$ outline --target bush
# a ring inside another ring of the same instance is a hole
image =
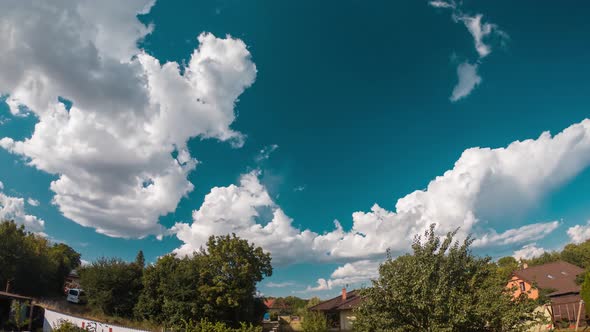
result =
[[[302,326],[304,332],[326,332],[328,329],[327,325],[327,321],[325,317],[322,313],[314,311],[307,311],[302,318],[301,326]]]
[[[173,327],[172,331],[185,332],[262,332],[262,327],[252,326],[254,325],[244,323],[240,323],[240,327],[236,328],[232,328],[228,326],[221,322],[213,323],[207,320],[202,320],[198,322],[194,322],[190,319],[188,322],[183,320],[182,324],[179,326]]]
[[[60,320],[58,324],[57,325],[53,327],[52,331],[57,332],[84,332],[87,331],[77,326],[71,322],[66,320]]]

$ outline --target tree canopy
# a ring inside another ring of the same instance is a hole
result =
[[[524,296],[514,299],[511,292],[505,288],[506,284],[489,257],[481,258],[473,255],[470,250],[472,239],[468,238],[462,242],[453,241],[454,233],[449,233],[444,239],[436,236],[433,224],[423,237],[417,235],[412,246],[413,253],[394,258],[388,255],[387,260],[380,266],[378,279],[374,281],[372,287],[362,290],[362,296],[366,299],[358,310],[354,329],[361,331],[511,331],[525,330],[531,321],[537,318],[533,313],[536,304]]]
[[[266,276],[272,275],[271,256],[260,248],[234,235],[209,237],[207,246],[189,257],[180,258],[173,254],[163,256],[153,265],[146,267],[143,276],[143,289],[135,310],[137,317],[169,325],[182,320],[199,321],[204,318],[213,321],[223,321],[233,326],[237,326],[239,322],[258,322],[264,313],[264,307],[261,299],[255,297],[256,284]]]
[[[88,295],[88,303],[90,306],[100,310],[105,314],[123,317],[132,317],[134,308],[140,294],[142,287],[141,277],[143,268],[134,263],[129,263],[117,258],[101,258],[89,265],[79,269],[80,281],[82,287]]]
[[[80,266],[80,254],[70,247],[63,243],[53,244],[46,238],[40,235],[26,231],[23,225],[19,226],[14,221],[2,221],[0,225],[0,287],[4,290],[9,281],[11,291],[25,295],[42,296],[61,294],[63,290],[64,280],[72,270]]]

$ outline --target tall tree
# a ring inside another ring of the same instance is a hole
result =
[[[141,277],[140,271],[134,263],[128,263],[116,258],[109,259],[101,258],[89,265],[81,268],[79,272],[81,285],[88,295],[88,304],[92,307],[99,310],[108,315],[114,315],[124,317],[131,317],[133,314],[133,309],[136,304],[142,288]]]
[[[256,284],[265,277],[272,274],[271,260],[270,255],[247,241],[233,235],[212,237],[208,240],[207,247],[188,257],[180,258],[172,254],[161,257],[155,264],[146,268],[143,277],[143,290],[135,310],[136,315],[140,318],[170,325],[183,319],[197,321],[203,319],[214,321],[223,321],[236,326],[240,321],[255,322],[264,313],[262,301],[255,296]]]
[[[362,295],[365,299],[358,311],[354,329],[361,331],[481,331],[485,330],[502,331],[516,331],[526,329],[528,324],[537,317],[533,312],[536,304],[524,296],[515,300],[505,286],[505,280],[500,279],[495,265],[490,263],[490,257],[480,258],[473,255],[469,249],[472,241],[469,237],[461,243],[452,240],[455,233],[449,233],[444,239],[436,236],[433,224],[423,237],[415,237],[412,247],[413,253],[395,258],[390,257],[380,266],[378,279],[373,282],[373,287],[363,290]]]
[[[54,295],[61,292],[65,278],[71,269],[79,265],[81,255],[65,244],[52,244],[45,237],[26,231],[23,225],[19,226],[12,221],[2,221],[0,225],[0,289],[4,290],[10,280],[11,291],[27,295],[39,296]]]
[[[144,254],[142,250],[141,250],[136,254],[135,264],[142,269],[145,268],[145,261]]]

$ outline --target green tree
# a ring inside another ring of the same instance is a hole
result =
[[[565,246],[561,253],[561,259],[565,261],[578,266],[582,268],[590,268],[590,241],[588,241],[578,244],[569,244]]]
[[[513,272],[517,270],[519,268],[519,264],[517,260],[513,257],[511,256],[506,256],[508,257],[503,257],[498,260],[496,264],[497,266],[497,270],[500,278],[507,281],[509,280]]]
[[[136,304],[142,288],[140,271],[134,263],[128,263],[116,258],[109,259],[101,258],[89,265],[81,268],[79,272],[81,285],[87,294],[88,298],[88,304],[92,307],[101,311],[105,314],[123,317],[131,317],[133,314],[133,309]]]
[[[588,314],[590,314],[590,274],[587,273],[581,286],[581,289],[580,294],[582,298],[582,300],[586,303],[585,307]]]
[[[72,270],[78,268],[81,263],[81,255],[72,248],[65,244],[59,243],[50,248],[48,253],[50,258],[55,266],[56,270],[56,279],[55,286],[57,291],[60,292],[63,290],[64,282],[65,278],[69,275]]]
[[[143,270],[145,267],[145,261],[144,254],[142,250],[141,250],[136,254],[135,264]]]
[[[365,299],[357,311],[357,319],[354,326],[357,331],[512,331],[525,330],[530,323],[539,318],[532,312],[537,304],[523,296],[514,300],[511,292],[505,288],[506,283],[499,275],[496,265],[490,263],[490,257],[480,258],[473,255],[470,250],[472,239],[468,238],[461,243],[453,240],[454,232],[442,238],[435,235],[433,224],[423,237],[417,236],[412,245],[412,253],[394,259],[388,254],[388,259],[380,266],[378,279],[373,282],[373,287],[362,290],[361,294]]]
[[[262,301],[255,296],[256,284],[265,277],[272,275],[272,270],[270,254],[234,235],[228,236],[209,237],[207,246],[189,257],[179,258],[174,255],[167,255],[161,258],[152,266],[146,267],[143,277],[143,290],[135,309],[136,317],[170,325],[182,320],[199,321],[204,318],[213,321],[223,321],[233,326],[237,326],[239,322],[258,322],[263,315],[264,309]]]
[[[304,332],[328,332],[328,326],[327,321],[325,315],[319,312],[315,311],[307,310],[303,316],[301,322],[301,326]]]
[[[8,281],[12,291],[26,295],[39,296],[54,295],[61,292],[65,278],[71,269],[79,265],[80,255],[67,245],[63,244],[51,244],[45,237],[26,231],[23,225],[19,226],[14,221],[2,221],[0,225],[0,289],[4,290]]]
[[[561,254],[558,252],[555,251],[551,252],[545,252],[539,256],[529,259],[523,260],[523,264],[524,262],[530,266],[544,265],[543,264],[559,261],[561,258]]]

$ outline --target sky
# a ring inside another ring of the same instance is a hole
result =
[[[586,120],[590,103],[590,49],[588,41],[590,5],[584,2],[492,1],[341,0],[253,1],[223,0],[191,1],[54,1],[10,0],[0,3],[0,187],[0,219],[11,219],[55,242],[64,242],[79,251],[86,263],[103,256],[132,260],[141,249],[150,263],[165,254],[189,255],[213,235],[235,233],[272,253],[274,273],[259,284],[259,292],[271,296],[330,297],[342,289],[369,286],[388,248],[394,256],[407,253],[413,238],[435,223],[438,235],[458,229],[457,239],[472,235],[474,254],[526,258],[590,238],[590,195],[590,120]]]

